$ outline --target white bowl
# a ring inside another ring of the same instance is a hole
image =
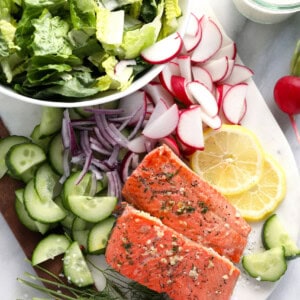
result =
[[[300,0],[232,0],[238,10],[246,17],[252,21],[264,24],[272,24],[281,22],[285,20],[300,10]]]
[[[104,103],[116,100],[124,97],[143,87],[157,76],[161,72],[164,67],[164,63],[159,65],[155,65],[150,69],[142,76],[136,80],[125,90],[120,92],[118,91],[111,91],[106,93],[102,93],[98,95],[80,100],[72,100],[65,102],[64,100],[60,101],[52,101],[32,98],[27,96],[22,95],[16,92],[11,88],[0,84],[0,93],[20,101],[38,105],[42,106],[57,107],[65,107],[63,108],[90,106]],[[184,15],[180,18],[178,32],[182,35],[184,34],[187,24],[191,6],[191,0],[179,0],[179,4]]]

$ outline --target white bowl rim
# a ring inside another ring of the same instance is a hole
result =
[[[41,106],[54,107],[70,108],[75,107],[81,107],[97,105],[109,102],[120,99],[140,89],[148,83],[158,75],[163,69],[166,64],[161,64],[157,65],[154,65],[142,76],[133,82],[126,90],[119,92],[115,92],[102,98],[88,99],[83,101],[79,99],[76,101],[55,101],[45,100],[33,98],[20,94],[16,92],[11,88],[0,84],[0,93],[9,97],[15,100],[37,105]],[[182,35],[184,34],[185,30],[191,10],[191,2],[195,0],[179,0],[179,2],[182,2],[186,5],[182,6],[185,13],[180,19],[180,24],[178,32]]]

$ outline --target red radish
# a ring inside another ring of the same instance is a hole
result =
[[[191,60],[189,55],[182,55],[177,57],[177,61],[179,66],[180,71],[180,75],[186,78],[187,81],[191,81],[192,79],[191,64]]]
[[[223,99],[225,95],[229,89],[230,87],[231,89],[232,85],[224,84],[219,84],[216,89],[217,93],[216,97],[219,109],[219,111],[221,107],[223,102]]]
[[[141,52],[141,57],[146,61],[152,64],[162,64],[170,61],[179,54],[183,44],[183,42],[182,38],[178,32],[176,32],[157,42],[151,46],[145,49]]]
[[[194,13],[190,13],[190,16],[187,25],[185,33],[185,35],[196,36],[201,28],[199,25],[200,20],[198,18]]]
[[[211,128],[215,130],[219,129],[221,127],[222,123],[221,118],[217,115],[213,117],[211,117],[204,112],[200,106],[200,113],[203,124],[204,123]]]
[[[169,135],[176,129],[178,123],[179,115],[178,106],[175,104],[172,106],[166,111],[157,118],[147,125],[142,132],[145,136],[151,139],[160,139]]]
[[[209,91],[207,87],[199,82],[194,81],[187,84],[187,87],[192,96],[201,106],[202,110],[206,112],[209,116],[213,117],[217,115],[218,113],[218,106],[215,98],[213,94]]]
[[[215,59],[220,58],[226,56],[230,59],[231,59],[235,60],[237,52],[236,45],[234,42],[232,42],[227,45],[221,48],[213,55],[212,59]]]
[[[201,21],[193,14],[191,14],[190,21],[188,27],[194,27],[192,28],[187,28],[187,30],[184,36],[183,37],[183,46],[184,50],[188,53],[192,52],[197,46],[200,42],[202,37],[202,32]],[[192,32],[196,32],[195,34],[190,33]]]
[[[172,95],[173,93],[173,91],[171,85],[171,77],[174,75],[180,75],[180,71],[179,64],[175,62],[171,61],[172,62],[167,63],[163,70],[162,71],[159,75],[159,77],[160,81],[164,88],[166,88]]]
[[[193,81],[197,81],[203,84],[212,92],[213,90],[213,82],[210,73],[201,67],[196,65],[192,66],[192,73]]]
[[[170,147],[176,155],[180,156],[180,150],[175,139],[171,136],[166,137],[162,138],[159,142],[161,143],[159,144],[164,144]]]
[[[138,136],[128,142],[127,146],[129,150],[135,153],[142,153],[146,152],[146,143],[147,137],[146,137],[143,135],[138,135]]]
[[[232,71],[229,77],[228,77],[222,82],[224,83],[232,85],[235,85],[245,81],[249,79],[253,76],[253,71],[247,67],[243,65],[238,64],[234,64]]]
[[[119,108],[123,110],[123,115],[125,116],[132,117],[128,125],[134,125],[140,120],[141,114],[146,115],[147,107],[147,99],[146,94],[143,90],[139,90],[129,95],[124,97],[120,99],[119,106]]]
[[[154,104],[155,104],[162,99],[164,100],[164,101],[167,105],[169,107],[174,104],[174,100],[172,95],[159,83],[155,83],[151,82],[147,84],[143,89],[152,100]]]
[[[210,59],[209,61],[202,65],[202,67],[210,73],[213,82],[217,82],[222,80],[230,73],[231,73],[234,62],[233,60],[227,58],[229,57],[220,57],[222,58],[214,59]]]
[[[157,102],[151,115],[145,126],[145,127],[148,126],[161,115],[167,111],[168,110],[168,106],[164,101],[160,99],[161,100]]]
[[[202,30],[202,37],[200,42],[194,50],[191,56],[191,60],[194,62],[204,62],[206,61],[214,55],[220,48],[222,44],[222,34],[220,29],[217,25],[213,20],[209,18],[206,23],[205,21],[201,22]],[[206,18],[202,18],[202,20],[204,19]]]
[[[172,76],[171,79],[171,83],[172,89],[176,98],[181,102],[187,106],[189,106],[193,104],[193,98],[190,94],[188,89],[187,88],[187,84],[189,83],[184,77],[180,76]]]
[[[300,134],[296,124],[295,115],[300,113],[300,77],[295,76],[291,75],[287,75],[279,79],[276,83],[274,89],[274,98],[276,103],[280,109],[288,115],[297,138],[297,139],[300,144]]]
[[[196,106],[183,111],[180,115],[176,133],[180,141],[185,145],[193,148],[199,150],[204,150],[204,145],[203,128],[201,116],[201,110],[199,106]]]
[[[225,118],[231,123],[234,124],[240,124],[241,121],[245,114],[246,110],[246,99],[247,89],[248,85],[245,83],[240,83],[229,88],[223,99],[222,107]]]

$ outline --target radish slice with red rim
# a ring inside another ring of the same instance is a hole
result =
[[[191,60],[189,55],[182,55],[177,57],[177,61],[179,66],[180,71],[180,75],[184,77],[187,81],[191,81],[192,79],[191,64]]]
[[[151,46],[145,49],[141,52],[141,57],[146,61],[149,63],[154,64],[162,64],[170,61],[178,55],[182,47],[183,43],[183,41],[181,35],[177,32],[176,32],[157,42]],[[168,51],[165,50],[168,49]]]
[[[230,123],[235,124],[240,124],[241,121],[245,114],[247,106],[246,99],[247,90],[248,86],[246,83],[240,83],[229,88],[223,99],[222,108],[225,117]]]
[[[237,52],[236,43],[234,42],[232,42],[227,45],[223,47],[222,47],[213,55],[212,59],[215,59],[220,58],[226,56],[230,59],[231,59],[235,60]]]
[[[224,83],[234,85],[238,84],[245,81],[249,79],[253,76],[253,71],[249,68],[243,65],[238,64],[234,64],[232,71],[229,77],[228,77],[222,82]]]
[[[187,106],[194,104],[193,98],[187,88],[187,84],[190,83],[184,77],[180,76],[173,76],[172,75],[171,80],[172,89],[176,98],[181,102]]]
[[[176,104],[174,104],[166,111],[150,123],[147,124],[147,125],[142,132],[146,137],[153,139],[160,139],[169,135],[176,129],[178,123],[179,115],[178,108]]]
[[[203,128],[201,116],[201,110],[199,106],[196,106],[191,108],[184,110],[180,115],[178,124],[176,132],[178,138],[182,144],[193,149],[202,150],[204,149],[204,145]]]
[[[162,71],[159,75],[159,78],[161,83],[164,88],[172,94],[173,94],[173,92],[171,84],[171,77],[174,75],[180,76],[180,71],[179,64],[176,62],[170,61],[172,62],[167,63],[163,70]]]
[[[187,84],[187,88],[196,102],[200,104],[203,111],[205,111],[209,116],[213,117],[217,115],[218,113],[218,107],[217,102],[215,97],[209,89],[204,85],[199,82],[194,81]]]
[[[173,105],[174,104],[174,100],[172,95],[159,83],[148,83],[143,89],[152,100],[154,104],[158,103],[162,98],[168,107],[169,107]]]
[[[203,84],[211,91],[213,91],[213,81],[211,76],[209,72],[201,67],[197,65],[193,65],[195,66],[192,66],[192,73],[193,81],[197,81]]]
[[[191,60],[194,62],[204,62],[208,60],[210,58],[221,48],[222,42],[222,34],[220,29],[218,26],[212,19],[204,17],[205,18],[202,18],[200,23],[202,27],[202,36],[201,40],[197,46],[193,51],[192,55],[191,56]]]

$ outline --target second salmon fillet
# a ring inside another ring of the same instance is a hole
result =
[[[122,193],[125,200],[141,210],[147,212],[161,220],[164,224],[191,239],[215,250],[220,254],[226,256],[234,262],[239,262],[242,254],[247,243],[247,238],[251,228],[247,222],[243,219],[237,211],[224,197],[183,163],[167,146],[162,146],[155,149],[147,155],[127,180],[123,188]]]

